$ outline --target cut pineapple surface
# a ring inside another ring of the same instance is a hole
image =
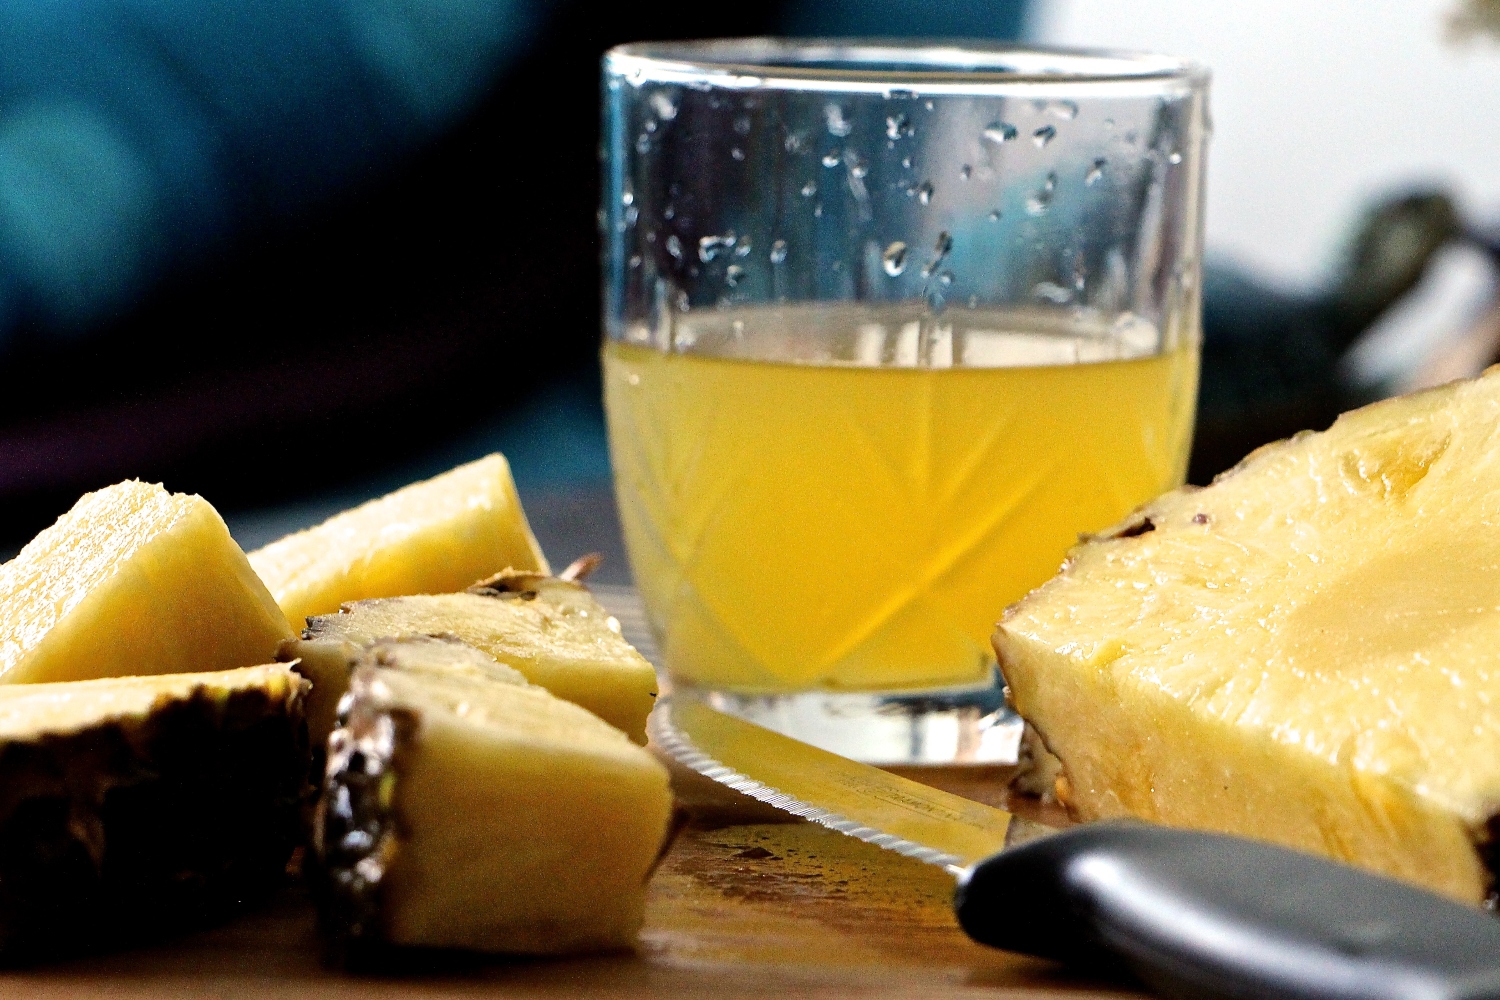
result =
[[[646,743],[645,722],[654,704],[657,683],[653,667],[620,635],[618,624],[580,584],[537,574],[504,573],[475,592],[369,600],[346,605],[341,614],[312,617],[301,641],[284,644],[280,655],[285,659],[302,658],[315,682],[314,719],[332,718],[328,706],[336,703],[348,672],[336,664],[347,661],[351,651],[381,638],[414,635],[451,635],[479,649],[559,697],[585,707],[641,744]]]
[[[338,940],[356,947],[386,944],[548,954],[615,948],[631,945],[642,919],[646,882],[667,830],[672,800],[665,770],[651,755],[595,716],[532,685],[406,666],[404,658],[431,649],[387,642],[370,651],[354,672],[333,739],[314,834],[322,924]]]
[[[82,497],[72,509],[0,568],[0,681],[39,682],[240,667],[272,660],[279,643],[292,635],[278,607],[231,537],[218,513],[199,496],[167,493],[161,486],[128,481]]]
[[[279,885],[285,864],[300,838],[308,751],[301,707],[308,683],[283,664],[214,672],[0,686],[0,953],[4,960],[30,961],[105,945],[117,945],[215,918]]]
[[[412,485],[338,515],[316,527],[288,536],[250,554],[250,563],[266,583],[295,631],[304,627],[306,617],[335,612],[344,602],[417,593],[455,592],[505,567],[545,572],[548,565],[526,521],[506,459],[497,453]]]
[[[335,639],[286,643],[283,648],[283,657],[296,660],[296,669],[313,683],[307,705],[307,718],[310,740],[317,758],[335,724],[338,703],[347,690],[349,677],[356,662],[364,657],[381,666],[394,665],[398,658],[400,667],[408,672],[480,677],[504,683],[527,685],[527,679],[517,671],[500,663],[487,654],[458,640],[407,634],[402,638],[384,639],[365,645]]]
[[[1007,611],[994,641],[1015,705],[1062,763],[1064,797],[1081,820],[1131,814],[1158,821],[1257,836],[1370,867],[1476,903],[1494,889],[1492,841],[1500,826],[1500,601],[1500,372],[1480,379],[1369,406],[1342,416],[1329,430],[1264,447],[1205,489],[1168,493],[1113,530],[1074,548],[1061,574]]]

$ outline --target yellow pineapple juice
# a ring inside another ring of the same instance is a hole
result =
[[[604,350],[605,393],[618,498],[632,569],[675,682],[750,694],[948,687],[985,681],[993,661],[988,639],[1003,608],[1052,575],[1079,533],[1100,529],[1183,479],[1195,405],[1198,357],[1196,329],[1158,356],[1080,363],[986,364],[982,362],[1076,358],[1119,350],[1101,339],[1013,329],[1026,317],[971,318],[966,327],[929,329],[907,317],[826,317],[813,355],[765,362],[746,353],[797,355],[799,339],[786,334],[806,319],[782,309],[721,320],[689,349],[669,351],[611,340]]]

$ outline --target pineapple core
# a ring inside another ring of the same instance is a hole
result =
[[[445,593],[459,590],[503,568],[547,571],[547,564],[525,518],[506,459],[497,453],[412,485],[338,515],[316,527],[285,537],[250,554],[250,562],[277,600],[294,630],[301,630],[308,616],[334,613],[344,602],[419,593]]]
[[[430,946],[524,953],[561,953],[629,946],[642,922],[647,879],[666,835],[672,802],[667,773],[655,757],[591,714],[534,686],[489,676],[483,668],[471,675],[448,672],[422,644],[380,643],[356,667],[329,748],[329,762],[314,830],[324,927],[348,944]],[[424,661],[406,669],[413,653]]]
[[[1373,405],[1344,415],[1328,430],[1263,447],[1204,490],[1180,489],[1146,505],[1118,527],[1076,546],[1060,574],[1007,611],[993,639],[1015,705],[1064,766],[1058,791],[1080,820],[1123,815],[1260,837],[1368,867],[1476,903],[1493,891],[1493,839],[1500,825],[1500,532],[1500,369],[1479,379]]]
[[[227,669],[267,662],[291,633],[282,614],[211,505],[198,496],[167,493],[161,486],[129,481],[83,496],[69,512],[34,538],[14,559],[0,567],[0,682],[53,682],[116,676]]]

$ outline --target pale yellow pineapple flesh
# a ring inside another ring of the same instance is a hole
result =
[[[278,645],[292,635],[284,617],[213,508],[199,496],[168,493],[162,486],[129,481],[83,496],[68,513],[33,539],[15,558],[0,567],[0,682],[40,682],[225,669],[264,663],[274,658]]]
[[[355,663],[363,656],[384,666],[391,651],[399,651],[402,667],[407,671],[486,678],[504,683],[528,684],[525,676],[464,642],[408,633],[400,638],[383,639],[367,645],[336,638],[294,641],[285,643],[280,654],[284,660],[296,660],[296,670],[313,682],[306,711],[310,743],[316,753],[320,752],[335,724],[338,703],[347,690],[349,677]]]
[[[309,616],[333,613],[345,602],[418,593],[445,593],[459,590],[504,568],[547,571],[547,564],[522,510],[508,463],[498,452],[347,511],[313,528],[285,537],[250,554],[250,562],[274,595],[294,630],[300,630]]]
[[[1104,536],[1075,547],[1061,574],[1007,611],[994,641],[1015,704],[1063,764],[1062,792],[1080,820],[1132,814],[1158,821],[1256,836],[1353,862],[1477,903],[1494,888],[1486,862],[1500,799],[1500,437],[1500,373],[1378,404],[1344,415],[1327,431],[1264,447],[1206,489],[1168,493]]]
[[[384,767],[390,807],[382,822],[382,842],[364,855],[381,866],[374,903],[380,938],[394,944],[530,953],[563,953],[629,946],[641,925],[648,877],[668,828],[672,802],[667,773],[652,755],[590,713],[533,686],[488,679],[399,669],[403,649],[386,644],[386,660],[398,669],[361,665],[352,677],[344,724],[331,743],[330,788],[344,780],[342,749],[371,734],[395,733],[388,758],[366,755],[346,794],[359,798],[369,767]],[[319,840],[329,868],[358,861]],[[332,833],[326,787],[319,837]],[[382,731],[383,718],[397,723]],[[362,876],[376,877],[367,863]]]
[[[303,659],[315,684],[309,720],[331,720],[331,708],[343,691],[350,651],[381,638],[417,635],[453,636],[473,646],[559,697],[584,707],[643,745],[646,741],[645,722],[654,704],[657,687],[654,669],[620,634],[618,624],[582,585],[556,578],[526,575],[511,578],[516,590],[401,597],[351,603],[339,614],[311,618],[303,640],[284,645],[281,657]],[[314,740],[319,737],[319,723],[310,721]]]

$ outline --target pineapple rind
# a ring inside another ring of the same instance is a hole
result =
[[[309,616],[334,613],[345,602],[410,594],[453,592],[505,567],[547,572],[547,563],[526,519],[506,458],[496,453],[341,513],[315,527],[281,539],[249,554],[250,563],[268,586],[293,629],[300,631]]]
[[[286,862],[300,838],[307,749],[301,709],[308,683],[282,664],[226,671],[0,687],[0,960],[28,962],[103,946],[115,946],[218,918],[279,885]]]
[[[364,601],[346,605],[340,614],[311,618],[303,641],[285,644],[281,657],[301,657],[316,668],[326,655],[312,644],[335,642],[363,646],[379,638],[409,635],[451,635],[477,648],[563,699],[582,706],[628,734],[636,743],[646,743],[645,723],[656,698],[656,671],[610,624],[610,616],[581,585],[557,579],[528,577],[527,589],[519,591],[488,589],[483,593],[425,595]],[[327,680],[319,705],[341,693],[339,670],[319,670]]]
[[[27,683],[240,667],[272,660],[279,643],[291,635],[279,610],[214,509],[199,496],[168,493],[158,485],[129,481],[83,496],[68,513],[38,535],[14,559],[0,567],[0,681]]]
[[[1206,489],[1175,491],[1147,505],[1121,525],[1075,548],[1061,574],[1007,611],[994,641],[1015,704],[1064,764],[1069,805],[1081,820],[1131,813],[1164,822],[1259,836],[1357,863],[1475,902],[1493,888],[1484,860],[1490,819],[1500,801],[1500,609],[1486,596],[1500,567],[1500,541],[1491,528],[1500,515],[1500,469],[1500,374],[1346,413],[1331,429],[1262,448]]]
[[[539,954],[555,954],[628,947],[642,923],[646,882],[667,828],[672,799],[665,770],[653,757],[592,714],[531,686],[481,677],[401,670],[401,645],[385,643],[384,669],[369,654],[355,671],[333,740],[314,842],[321,866],[320,899],[325,929],[353,949],[386,944]]]

